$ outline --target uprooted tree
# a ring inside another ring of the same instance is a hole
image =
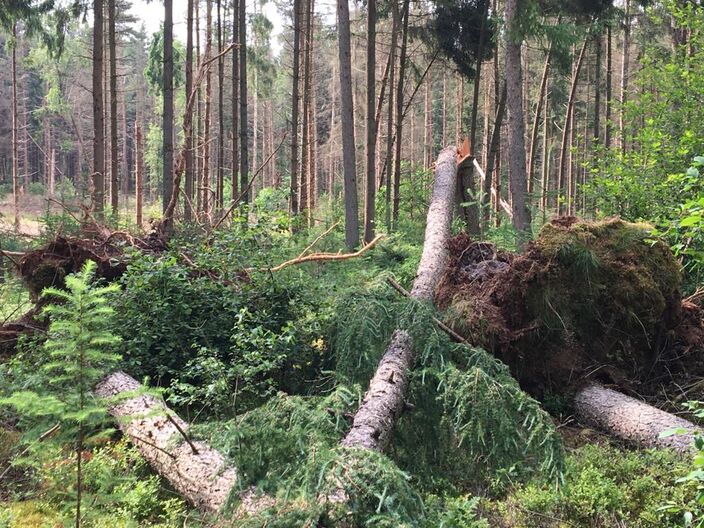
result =
[[[609,433],[646,446],[688,449],[694,424],[602,385],[606,383],[626,392],[657,382],[651,375],[664,360],[675,374],[688,371],[687,356],[665,346],[687,339],[687,324],[702,318],[686,316],[694,309],[680,300],[678,266],[665,246],[651,239],[643,227],[614,220],[589,224],[565,218],[548,224],[521,256],[502,252],[490,244],[470,240],[465,234],[450,239],[458,163],[456,149],[447,147],[438,157],[422,255],[410,297],[394,319],[387,346],[367,391],[349,426],[334,429],[300,466],[316,468],[318,486],[303,488],[303,509],[338,508],[340,500],[359,503],[359,494],[374,494],[400,482],[395,464],[382,454],[391,444],[407,442],[398,431],[414,423],[431,424],[449,443],[443,449],[461,453],[467,464],[519,457],[553,475],[559,471],[560,443],[549,417],[521,387],[538,400],[558,392],[581,419]],[[120,371],[107,377],[97,388],[98,396],[124,396],[110,408],[124,434],[138,447],[150,464],[193,504],[206,512],[222,512],[230,497],[240,504],[233,516],[279,507],[276,500],[252,486],[236,493],[239,471],[218,448],[217,435],[211,444],[191,439],[187,424],[152,396],[141,394],[140,384]],[[103,234],[89,242],[78,239],[58,239],[48,247],[25,255],[19,264],[20,272],[35,294],[48,285],[58,285],[86,259],[98,261],[98,275],[111,280],[124,272],[123,245],[134,245],[151,252],[164,248],[161,237],[151,242],[135,240],[124,234]],[[306,254],[310,247],[290,264],[315,260],[338,260],[355,255]],[[660,439],[661,431],[675,427],[691,434]],[[354,409],[332,410],[338,424]],[[271,405],[290,405],[285,396],[278,395]],[[379,464],[379,472],[368,472],[368,464]],[[673,350],[672,357],[659,352],[663,350]],[[297,477],[285,482],[301,485]],[[32,331],[29,322],[19,329]],[[419,408],[430,401],[431,410]],[[445,313],[435,312],[433,302]]]

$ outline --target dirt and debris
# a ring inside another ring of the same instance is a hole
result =
[[[553,220],[544,226],[536,239],[519,255],[497,250],[492,244],[472,241],[465,233],[450,240],[451,261],[436,294],[436,305],[445,312],[446,323],[454,330],[475,344],[486,348],[507,364],[524,389],[539,398],[552,394],[568,394],[589,378],[632,392],[704,373],[704,364],[701,346],[704,330],[702,309],[694,303],[682,300],[680,267],[667,245],[651,236],[649,226],[612,219],[596,222],[584,222],[572,217]]]

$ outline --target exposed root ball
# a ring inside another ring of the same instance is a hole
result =
[[[86,260],[94,260],[97,265],[96,276],[110,281],[119,277],[125,272],[127,264],[124,254],[125,246],[131,246],[146,250],[162,250],[165,246],[163,241],[153,238],[139,240],[125,233],[115,232],[96,238],[83,238],[59,236],[43,247],[27,253],[19,263],[19,273],[35,299],[39,297],[44,288],[51,286],[63,288],[65,276],[80,270]]]
[[[666,245],[650,236],[648,226],[614,219],[598,222],[582,222],[572,218],[561,218],[547,224],[523,255],[515,256],[499,252],[486,243],[474,243],[464,234],[451,241],[451,264],[437,292],[437,306],[447,310],[448,323],[460,334],[492,351],[509,366],[524,388],[540,397],[547,391],[563,392],[587,376],[626,387],[633,381],[647,381],[657,376],[667,358],[662,354],[674,329],[682,319],[679,265]]]

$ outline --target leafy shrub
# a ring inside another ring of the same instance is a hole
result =
[[[663,503],[673,501],[691,508],[694,503],[692,490],[676,486],[669,476],[685,468],[680,455],[667,451],[623,451],[610,446],[589,445],[578,449],[567,457],[564,475],[564,486],[557,488],[537,483],[531,483],[518,487],[504,500],[485,504],[486,509],[492,511],[491,518],[500,518],[503,525],[519,528],[530,528],[538,525],[548,528],[556,528],[568,525],[582,527],[629,525],[635,528],[657,526],[681,526],[681,513],[663,508]]]
[[[220,413],[241,410],[246,410],[277,389],[293,393],[304,392],[324,359],[325,345],[321,337],[321,325],[300,282],[276,281],[266,277],[232,283],[227,278],[227,268],[222,268],[223,280],[214,279],[209,273],[202,276],[190,266],[182,265],[174,255],[163,258],[140,255],[134,258],[122,280],[125,290],[114,298],[119,323],[115,329],[123,338],[123,351],[129,371],[138,376],[149,376],[166,386],[171,386],[173,402],[181,405],[204,404],[207,411]],[[213,262],[222,258],[222,252],[214,252]]]
[[[40,182],[30,182],[28,186],[28,190],[29,194],[37,196],[43,196],[46,192],[44,184]]]

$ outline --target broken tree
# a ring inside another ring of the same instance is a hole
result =
[[[412,339],[406,331],[396,330],[386,351],[381,360],[360,407],[355,415],[351,429],[343,441],[343,445],[381,451],[387,447],[396,421],[404,407],[410,371],[413,365],[414,356]],[[445,270],[448,258],[447,241],[450,235],[454,203],[457,171],[456,147],[447,147],[440,154],[436,163],[434,188],[428,212],[423,251],[411,294],[415,300],[432,302],[436,288]]]

